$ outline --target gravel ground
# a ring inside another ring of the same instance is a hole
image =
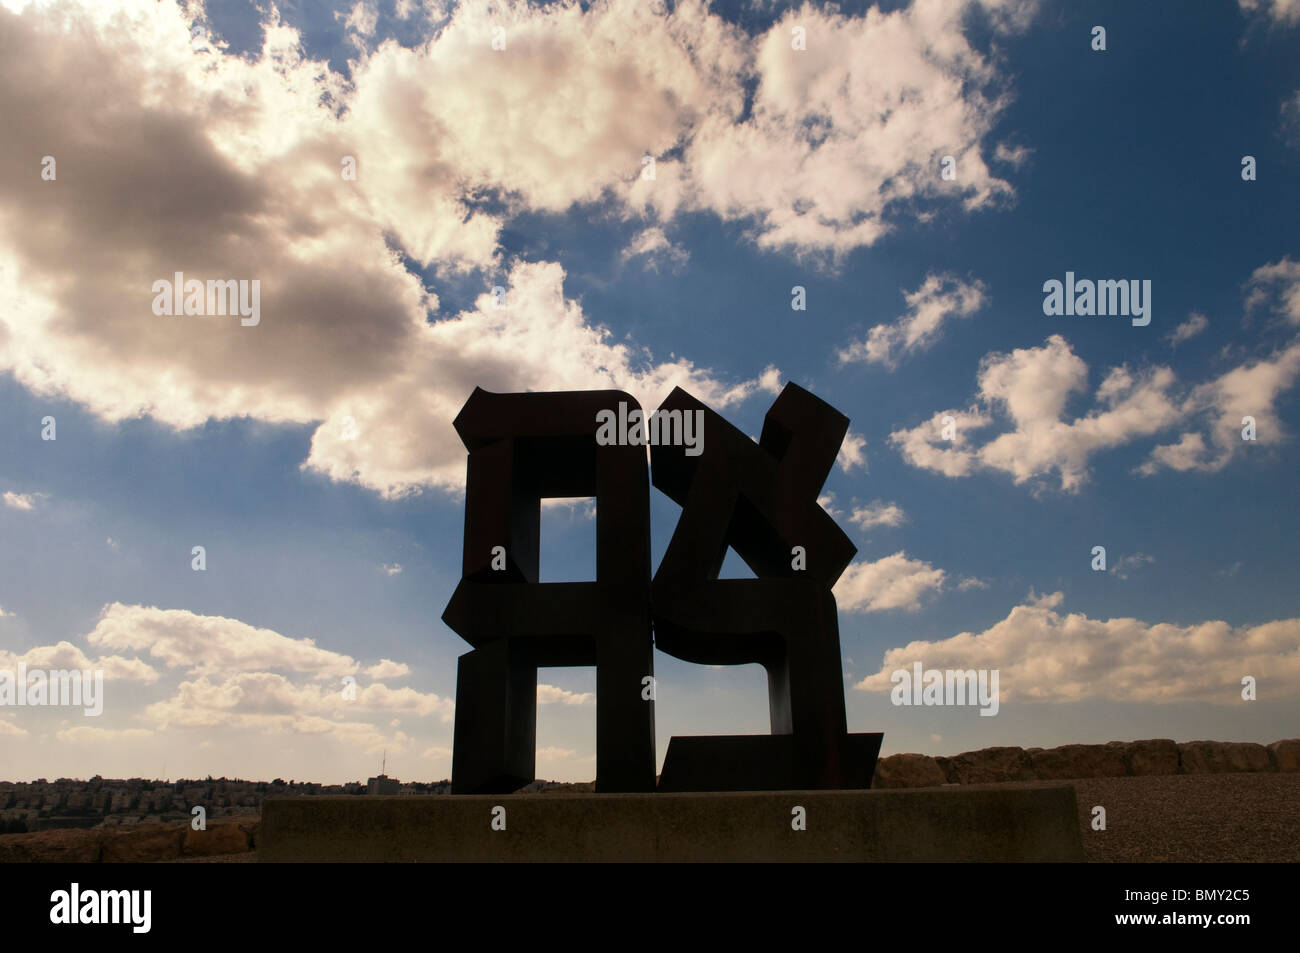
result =
[[[1094,862],[1300,862],[1300,774],[1244,773],[1082,779],[1071,782],[1076,788],[1085,859]],[[1106,809],[1106,831],[1091,830],[1092,808],[1098,804]]]

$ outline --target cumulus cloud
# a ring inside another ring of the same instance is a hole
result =
[[[464,453],[449,423],[474,386],[507,391],[619,387],[651,406],[678,384],[720,408],[770,388],[764,379],[727,381],[681,357],[667,363],[611,337],[563,292],[564,271],[554,262],[502,262],[496,239],[506,218],[522,210],[562,211],[630,185],[644,148],[670,149],[705,109],[739,108],[745,45],[721,19],[688,2],[670,14],[626,1],[591,8],[465,3],[429,43],[410,50],[389,42],[359,58],[349,82],[302,54],[299,34],[268,13],[263,48],[250,58],[227,55],[218,43],[193,51],[188,21],[176,5],[122,0],[118,6],[29,6],[20,17],[2,9],[5,76],[0,102],[7,124],[0,165],[0,366],[34,392],[72,399],[110,422],[145,414],[178,429],[235,416],[315,426],[307,468],[393,496],[426,486],[461,487]],[[196,280],[247,279],[261,282],[261,322],[253,328],[213,315],[153,316],[153,282],[179,273]],[[507,276],[504,308],[487,292],[469,311],[447,315],[408,259],[441,273],[477,269]],[[49,189],[27,188],[31,150],[63,162]],[[510,35],[508,54],[490,50],[490,27],[499,17]],[[110,125],[81,122],[86,112],[115,116]],[[356,179],[344,178],[348,159],[356,159]],[[505,211],[481,211],[492,196]]]
[[[923,424],[891,432],[890,441],[910,464],[954,478],[984,471],[1009,473],[1017,484],[1055,477],[1064,492],[1078,491],[1088,480],[1090,459],[1097,453],[1180,427],[1176,441],[1154,445],[1136,472],[1147,476],[1162,470],[1215,472],[1227,466],[1249,443],[1241,438],[1246,416],[1254,419],[1257,444],[1272,444],[1289,437],[1275,406],[1300,376],[1300,341],[1294,329],[1300,326],[1300,263],[1286,257],[1255,269],[1245,285],[1246,314],[1265,311],[1277,317],[1269,329],[1287,337],[1269,353],[1248,359],[1199,383],[1180,383],[1170,368],[1158,365],[1135,370],[1126,365],[1110,368],[1092,393],[1092,408],[1072,419],[1065,415],[1066,402],[1089,391],[1087,366],[1061,335],[1051,335],[1042,346],[985,355],[977,374],[977,393],[968,408],[939,411]],[[1195,312],[1169,335],[1173,345],[1202,332],[1209,321]],[[1010,427],[1002,433],[981,433],[997,423]]]
[[[407,664],[393,661],[388,659],[382,659],[377,663],[363,670],[371,680],[382,680],[403,677],[410,674],[410,669]]]
[[[445,724],[453,719],[453,700],[407,687],[392,688],[381,681],[411,674],[408,665],[385,658],[363,669],[350,657],[318,648],[311,639],[294,639],[229,618],[115,603],[105,606],[96,627],[85,637],[91,645],[148,653],[169,668],[185,670],[192,677],[180,681],[169,696],[131,715],[149,725],[149,729],[66,734],[66,740],[85,741],[142,737],[153,731],[202,727],[244,728],[256,734],[329,734],[343,744],[369,751],[386,744],[398,752],[410,739],[402,731],[386,731],[362,718],[369,716],[394,729],[401,723],[394,715],[434,718]],[[114,655],[91,659],[77,646],[63,640],[55,645],[34,647],[21,655],[0,650],[0,668],[14,669],[22,662],[30,669],[100,669],[107,679],[155,683],[161,674],[142,659]],[[335,680],[338,676],[360,672],[372,681],[364,686]]]
[[[877,500],[863,506],[855,506],[848,520],[865,531],[877,526],[885,526],[894,527],[902,525],[906,520],[905,512],[895,503],[887,503]]]
[[[1292,261],[1288,255],[1277,261],[1255,268],[1246,284],[1247,295],[1245,303],[1248,313],[1262,308],[1271,309],[1292,325],[1300,325],[1300,261]]]
[[[1007,163],[1018,168],[1027,162],[1033,150],[1023,145],[1013,146],[1008,143],[999,143],[995,150],[995,157],[998,161]]]
[[[853,686],[863,691],[889,691],[891,673],[921,660],[926,669],[998,669],[1001,701],[1072,702],[1095,697],[1120,702],[1161,702],[1194,701],[1226,703],[1240,702],[1241,676],[1246,673],[1262,672],[1280,698],[1300,694],[1300,619],[1286,619],[1250,626],[1233,626],[1221,620],[1185,625],[1146,622],[1132,618],[1091,619],[1082,613],[1060,613],[1061,592],[1014,607],[1007,617],[980,633],[964,632],[946,640],[913,642],[886,652],[880,670]]]
[[[391,496],[425,483],[452,487],[464,485],[464,449],[450,423],[475,385],[491,391],[598,389],[614,388],[628,391],[646,407],[657,406],[675,386],[682,386],[713,407],[729,407],[760,391],[775,392],[777,373],[770,367],[759,378],[728,385],[684,358],[653,364],[624,344],[611,344],[609,330],[587,323],[580,307],[563,294],[563,270],[555,264],[518,264],[512,269],[504,306],[498,307],[492,294],[483,294],[474,310],[427,326],[407,372],[387,378],[366,396],[340,405],[335,417],[316,430],[305,466],[341,481],[354,480]],[[342,416],[354,416],[358,429],[353,439],[343,439]]]
[[[1127,580],[1130,574],[1144,565],[1152,564],[1157,560],[1151,555],[1139,552],[1125,555],[1115,562],[1110,571],[1121,579]]]
[[[1292,26],[1300,23],[1300,0],[1238,0],[1239,7],[1245,12],[1266,18],[1274,24],[1281,26]]]
[[[1288,434],[1275,408],[1278,398],[1293,386],[1300,372],[1300,345],[1300,340],[1266,358],[1247,362],[1193,389],[1183,406],[1185,417],[1202,429],[1183,432],[1176,443],[1157,446],[1137,471],[1147,476],[1164,467],[1178,471],[1196,470],[1213,473],[1222,469],[1248,444],[1242,437],[1245,416],[1254,418],[1257,442],[1267,444],[1285,439]]]
[[[982,6],[995,33],[1024,28],[1034,3],[971,4],[918,0],[911,5],[885,13],[874,7],[857,17],[806,4],[783,14],[766,33],[748,42],[716,33],[700,38],[699,45],[717,55],[749,46],[755,51],[745,72],[756,84],[748,115],[742,117],[741,100],[733,93],[697,119],[679,161],[659,162],[656,181],[635,183],[631,196],[665,216],[680,207],[708,209],[725,218],[747,220],[759,246],[836,259],[855,248],[869,246],[891,229],[894,218],[917,214],[918,205],[944,200],[972,211],[1011,197],[1013,187],[988,169],[983,141],[1009,100],[996,65],[970,45],[961,27],[971,7]],[[940,159],[949,154],[956,160],[957,178],[946,181],[939,176]],[[792,49],[793,28],[804,30],[806,50]]]
[[[963,477],[971,475],[977,468],[976,444],[972,433],[993,423],[993,416],[973,408],[967,411],[952,409],[935,413],[927,423],[908,430],[894,431],[890,436],[890,442],[898,448],[906,460],[914,466],[935,471],[949,477]]]
[[[900,608],[910,610],[919,609],[923,595],[941,590],[946,576],[945,572],[922,560],[912,559],[900,551],[872,562],[853,562],[845,570],[833,589],[839,610],[866,613]]]
[[[906,312],[893,323],[875,325],[865,338],[854,342],[837,353],[841,364],[859,362],[881,364],[891,369],[896,368],[902,358],[931,347],[940,337],[943,324],[951,317],[969,317],[987,302],[983,283],[978,280],[967,282],[950,275],[930,274],[918,289],[904,295],[908,307]]]
[[[295,639],[230,618],[195,614],[187,610],[166,610],[153,607],[113,603],[104,607],[96,626],[86,637],[90,644],[105,648],[146,652],[170,668],[183,668],[197,674],[275,669],[308,674],[323,678],[356,673],[358,662],[349,656],[318,648],[310,638]]]
[[[345,28],[349,31],[353,31],[361,37],[367,38],[373,36],[378,22],[378,9],[373,5],[368,3],[358,1],[346,15],[338,11],[334,13],[335,20],[343,20]]]
[[[1005,76],[962,32],[968,12],[979,7],[994,34],[1025,27],[1033,2],[919,0],[902,9],[849,16],[805,5],[754,38],[694,0],[666,7],[625,0],[590,5],[465,2],[449,13],[431,10],[426,43],[374,45],[376,5],[363,1],[350,7],[344,24],[359,53],[347,78],[304,55],[299,34],[268,8],[261,49],[241,58],[215,39],[195,46],[182,5],[122,0],[0,8],[4,71],[0,106],[6,121],[0,168],[0,367],[36,393],[73,400],[109,422],[147,415],[177,429],[237,417],[314,426],[308,469],[391,496],[428,486],[463,486],[463,451],[449,423],[475,384],[495,391],[620,387],[650,406],[678,384],[720,408],[775,387],[775,367],[753,380],[727,381],[681,357],[667,363],[610,338],[565,292],[559,264],[504,260],[498,238],[512,217],[524,211],[564,212],[606,200],[628,217],[648,217],[636,248],[673,258],[662,224],[691,209],[744,221],[760,246],[835,257],[873,242],[896,222],[946,202],[972,211],[1011,196],[1011,186],[987,169],[984,139],[1006,102]],[[179,272],[192,280],[259,280],[262,319],[255,328],[219,317],[152,315],[152,282]],[[469,311],[448,315],[409,261],[438,273],[507,274],[506,307],[486,295]],[[49,188],[29,188],[32,154],[61,162]],[[957,160],[957,180],[941,180],[936,162],[949,153]],[[807,30],[808,51],[790,49],[795,22]],[[645,152],[660,158],[655,179],[640,175]],[[498,24],[506,29],[507,51],[493,50],[489,41]],[[87,114],[113,116],[112,123],[85,123]]]
[[[1055,475],[1063,491],[1078,491],[1088,478],[1091,455],[1164,430],[1185,417],[1185,411],[1173,393],[1176,377],[1170,368],[1157,366],[1135,372],[1126,366],[1111,368],[1094,393],[1094,409],[1072,419],[1065,419],[1065,405],[1073,395],[1087,391],[1088,369],[1061,335],[1051,335],[1043,346],[984,356],[977,377],[977,397],[968,410],[941,411],[924,424],[891,432],[890,441],[910,464],[960,478],[981,470],[1009,473],[1016,484]],[[1010,424],[1012,430],[979,439],[977,433],[1000,420]],[[945,417],[951,417],[952,439],[945,439]]]
[[[37,494],[21,494],[10,491],[5,491],[2,498],[5,505],[15,509],[26,511],[32,510],[39,495]]]
[[[567,705],[584,705],[593,703],[595,699],[594,693],[577,693],[544,683],[539,683],[537,687],[537,704],[544,704],[560,703]]]
[[[866,437],[849,430],[846,434],[837,455],[837,462],[843,472],[849,473],[856,467],[866,470],[868,466],[865,450],[867,444]]]
[[[159,679],[159,673],[147,663],[142,660],[113,655],[92,659],[79,647],[67,641],[60,641],[56,644],[34,647],[21,654],[0,650],[0,669],[15,670],[20,663],[25,664],[28,670],[81,670],[102,671],[107,680],[138,681],[149,685]]]
[[[206,675],[180,683],[173,697],[149,705],[143,712],[144,719],[161,729],[172,727],[250,727],[310,734],[353,730],[364,723],[342,719],[360,714],[389,715],[396,712],[425,717],[437,715],[444,723],[451,720],[455,708],[451,701],[431,693],[421,693],[410,688],[393,689],[379,682],[358,689],[355,698],[348,698],[335,686],[312,683],[296,684],[277,672],[242,672],[217,681]],[[366,729],[377,730],[367,723]]]
[[[1209,322],[1204,314],[1194,312],[1189,315],[1188,319],[1177,326],[1167,335],[1167,339],[1173,347],[1200,334],[1208,328]]]
[[[625,262],[634,258],[641,258],[647,270],[658,271],[661,264],[673,271],[680,270],[689,260],[689,253],[683,246],[672,243],[667,237],[662,228],[654,225],[638,233],[621,252],[620,256]]]
[[[30,733],[25,729],[4,718],[0,718],[0,737],[6,736],[19,737],[28,735]]]

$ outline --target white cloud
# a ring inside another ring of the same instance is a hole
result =
[[[1110,571],[1120,578],[1127,580],[1130,574],[1144,565],[1153,564],[1156,560],[1150,554],[1140,553],[1126,554],[1114,563]]]
[[[837,582],[833,590],[839,610],[851,612],[873,612],[900,608],[910,610],[919,609],[924,594],[941,590],[946,576],[945,570],[933,568],[928,562],[909,558],[901,551],[873,562],[852,562]]]
[[[1207,467],[1209,455],[1203,436],[1199,433],[1188,432],[1181,435],[1177,443],[1158,446],[1152,449],[1148,459],[1138,470],[1145,475],[1151,475],[1163,467],[1179,471],[1184,471]]]
[[[1300,693],[1300,619],[1287,619],[1236,628],[1220,620],[1187,625],[1146,622],[1131,618],[1092,619],[1081,613],[1060,614],[1061,592],[1014,608],[1007,617],[980,633],[965,632],[943,641],[917,641],[886,651],[881,669],[853,687],[866,691],[889,691],[891,672],[920,660],[927,669],[998,669],[1001,701],[1071,702],[1096,697],[1124,703],[1192,701],[1239,704],[1242,674],[1261,673],[1278,697],[1293,697]]]
[[[952,409],[935,413],[927,424],[891,433],[889,441],[899,448],[905,460],[915,466],[933,470],[949,477],[962,477],[971,475],[976,469],[975,441],[971,437],[972,432],[987,426],[993,422],[992,416],[974,409],[967,411]],[[949,430],[952,434],[951,439],[944,436]]]
[[[579,306],[563,295],[563,270],[554,264],[519,264],[511,271],[505,306],[497,308],[493,296],[484,293],[474,310],[424,327],[407,371],[378,381],[368,397],[352,399],[347,406],[359,425],[355,439],[343,440],[338,417],[317,428],[305,466],[340,481],[353,480],[392,496],[421,485],[463,486],[464,450],[450,423],[475,385],[494,392],[616,388],[628,391],[646,407],[657,406],[675,386],[682,386],[714,408],[728,407],[761,390],[773,391],[774,369],[769,368],[760,378],[728,386],[684,358],[648,365],[625,344],[611,344],[609,331],[587,323]]]
[[[402,573],[403,569],[401,565],[397,563],[390,564],[384,563],[380,568],[384,571],[386,575],[392,576],[397,575]]]
[[[161,675],[143,660],[114,655],[91,659],[78,646],[66,641],[60,641],[54,645],[36,646],[20,654],[0,649],[0,668],[14,670],[21,662],[29,669],[68,671],[75,670],[102,671],[105,678],[111,681],[137,681],[147,684],[155,683]]]
[[[920,214],[917,207],[943,200],[973,211],[1012,196],[1011,184],[993,175],[986,165],[982,142],[1007,102],[997,67],[967,43],[961,26],[973,4],[918,0],[909,6],[886,13],[872,7],[862,16],[847,16],[806,4],[784,14],[766,33],[747,44],[755,51],[750,69],[757,83],[749,116],[741,120],[740,99],[731,90],[697,120],[679,162],[659,162],[656,182],[635,182],[631,196],[666,216],[680,207],[710,209],[725,218],[747,220],[760,247],[835,257],[875,242],[892,228],[895,219]],[[994,32],[1023,28],[1035,5],[988,3]],[[702,35],[700,47],[733,56],[740,39]],[[939,175],[939,161],[948,154],[956,159],[957,179],[945,182]],[[792,50],[793,26],[806,30],[807,50]]]
[[[674,271],[680,270],[689,260],[689,253],[683,246],[672,243],[659,226],[652,226],[637,234],[619,255],[624,262],[638,257],[644,260],[644,266],[649,270],[657,272],[661,263]]]
[[[1185,421],[1202,429],[1183,432],[1176,443],[1157,446],[1137,471],[1148,476],[1162,468],[1216,472],[1222,469],[1241,452],[1246,444],[1242,437],[1243,420],[1247,415],[1255,419],[1257,443],[1272,444],[1289,436],[1275,410],[1278,397],[1293,386],[1300,372],[1300,340],[1268,357],[1243,364],[1195,388],[1182,406]]]
[[[335,20],[344,19],[345,28],[350,31],[354,31],[362,37],[370,37],[374,34],[378,20],[378,9],[373,5],[362,0],[355,4],[345,18],[341,12],[337,11],[334,14]]]
[[[10,491],[5,491],[2,497],[4,504],[12,508],[27,511],[32,510],[38,496],[37,494],[21,494]]]
[[[1300,0],[1238,0],[1239,7],[1247,13],[1256,14],[1266,17],[1276,25],[1289,26],[1300,23]]]
[[[436,715],[444,722],[450,722],[455,708],[451,701],[431,693],[422,693],[406,687],[393,689],[379,682],[358,690],[355,700],[347,700],[336,686],[311,683],[297,684],[275,672],[242,672],[216,682],[206,675],[180,683],[173,697],[147,706],[142,716],[161,730],[171,727],[249,727],[276,732],[287,731],[309,734],[331,732],[363,733],[379,731],[374,726],[363,722],[342,720],[344,715],[353,717],[363,713],[381,716],[399,712],[422,717]],[[362,744],[372,744],[368,734]]]
[[[1209,322],[1204,314],[1193,312],[1187,319],[1167,335],[1167,339],[1173,347],[1200,334],[1208,328]]]
[[[602,199],[659,217],[641,233],[650,244],[679,210],[704,209],[749,222],[760,246],[834,255],[871,243],[921,202],[983,208],[1011,191],[984,166],[982,140],[1005,103],[998,68],[969,45],[960,29],[971,5],[921,0],[904,9],[849,18],[808,6],[792,13],[754,39],[692,0],[666,8],[623,0],[586,7],[464,2],[415,48],[359,42],[376,34],[373,4],[351,6],[345,25],[362,48],[349,81],[302,54],[299,33],[267,13],[263,48],[250,58],[231,55],[215,42],[196,53],[180,6],[125,0],[118,4],[29,6],[21,18],[4,13],[10,80],[0,93],[8,147],[0,158],[0,365],[35,393],[65,396],[111,422],[145,414],[178,429],[236,416],[317,426],[307,466],[387,495],[463,484],[463,450],[448,424],[474,385],[506,391],[620,386],[651,406],[676,383],[721,408],[776,387],[775,367],[754,380],[728,383],[684,358],[665,363],[609,339],[565,293],[558,264],[503,262],[497,238],[511,216],[525,210],[560,212]],[[195,316],[159,319],[149,312],[152,281],[175,272],[183,258],[191,277],[260,279],[263,319],[256,328]],[[440,274],[473,269],[509,275],[508,305],[497,313],[487,297],[463,315],[440,315],[437,298],[386,244],[390,236],[409,257]],[[30,190],[20,169],[36,144],[54,155],[72,155],[95,175],[63,176],[57,190]],[[995,31],[1023,28],[1034,4],[983,3]],[[157,130],[158,142],[123,137],[79,117],[111,112],[120,126]],[[809,30],[810,51],[791,51],[788,26],[794,17]],[[958,160],[957,182],[939,180],[934,163],[949,152]],[[665,158],[654,181],[640,177],[643,151]],[[493,51],[488,41],[497,22],[508,30],[508,52]],[[355,415],[359,439],[340,440],[338,424]],[[348,156],[358,160],[355,182],[339,174]],[[745,88],[758,84],[746,119]]]
[[[1024,604],[1036,608],[1054,609],[1064,603],[1064,593],[1060,591],[1049,593],[1039,594],[1031,587],[1024,600]]]
[[[775,367],[755,380],[725,382],[683,357],[666,362],[611,337],[564,294],[564,272],[557,263],[502,261],[496,239],[507,217],[528,208],[559,212],[631,186],[645,148],[659,152],[676,146],[705,110],[738,110],[747,45],[722,20],[689,1],[668,14],[625,0],[589,9],[464,3],[431,43],[409,50],[387,42],[357,62],[350,84],[301,52],[298,33],[268,15],[263,50],[250,58],[190,50],[188,22],[175,5],[123,0],[120,8],[70,5],[4,16],[10,82],[0,92],[7,144],[0,157],[0,367],[37,394],[60,394],[112,422],[146,414],[177,429],[235,416],[316,426],[306,466],[335,480],[355,482],[391,497],[426,486],[463,487],[464,451],[449,423],[476,384],[497,392],[620,387],[652,406],[678,384],[720,409],[774,387]],[[260,279],[262,321],[254,328],[221,317],[152,315],[152,282],[185,269],[190,279]],[[462,314],[441,314],[438,300],[389,245],[439,272],[479,269],[506,276],[506,307],[487,294]],[[96,174],[59,177],[57,189],[30,190],[19,173],[34,142],[53,155],[71,155]],[[509,53],[491,51],[489,26],[499,18],[508,27]],[[114,133],[124,127],[156,129],[159,143]],[[111,127],[80,122],[80,115],[105,112],[117,117]],[[340,175],[346,155],[358,159],[355,182]],[[482,212],[480,199],[498,196],[506,212]],[[351,415],[356,439],[343,439],[340,424]]]
[[[382,659],[377,663],[365,669],[364,673],[371,679],[376,681],[402,677],[410,675],[410,669],[407,664],[393,661],[388,659]]]
[[[1027,162],[1033,150],[1025,146],[1012,146],[1007,143],[998,143],[994,153],[995,159],[1009,164],[1018,169]]]
[[[969,9],[983,7],[995,32],[1024,28],[1034,3],[917,1],[905,9],[850,17],[808,6],[787,14],[762,37],[750,37],[694,0],[666,7],[621,0],[586,7],[469,0],[448,15],[430,8],[429,42],[408,49],[390,42],[371,49],[377,8],[366,1],[351,6],[344,25],[360,50],[349,80],[304,56],[298,32],[267,13],[262,50],[241,58],[214,42],[196,52],[180,5],[122,0],[118,3],[30,5],[20,17],[2,11],[9,81],[0,90],[6,133],[0,169],[0,366],[33,392],[71,399],[109,422],[147,415],[176,429],[237,417],[316,426],[306,468],[392,497],[425,487],[461,488],[464,452],[449,423],[474,386],[509,391],[618,387],[652,407],[677,384],[719,409],[778,388],[779,370],[769,366],[755,380],[728,381],[682,357],[666,362],[611,339],[564,291],[564,271],[554,262],[504,262],[498,240],[510,217],[524,210],[560,212],[608,199],[625,215],[648,214],[642,244],[671,256],[662,224],[692,208],[746,221],[760,246],[836,256],[869,244],[924,203],[983,209],[1012,191],[985,166],[983,140],[1007,101],[998,67],[968,43],[961,29]],[[185,268],[189,278],[261,280],[263,320],[253,329],[222,318],[153,316],[152,283]],[[390,246],[439,274],[474,270],[509,276],[504,309],[487,293],[468,311],[451,316]],[[95,174],[61,176],[56,189],[30,190],[24,170],[36,145],[43,153],[72,157]],[[839,459],[843,469],[866,465],[862,437],[851,437]],[[789,27],[795,19],[809,31],[809,51],[790,50]],[[940,180],[936,160],[949,153],[957,159],[957,181]],[[506,26],[508,52],[490,49],[491,26]],[[640,176],[646,150],[660,158],[655,181]],[[358,160],[355,181],[341,177],[345,156]],[[152,130],[154,138],[118,136],[122,127]],[[112,113],[113,124],[86,124],[83,115]],[[340,437],[345,416],[357,423],[355,440]],[[746,85],[758,84],[746,115]]]
[[[241,672],[274,669],[310,674],[322,678],[355,673],[359,664],[349,656],[318,648],[312,639],[293,639],[268,629],[255,627],[238,620],[219,616],[198,615],[186,610],[167,610],[151,607],[114,603],[104,607],[95,628],[86,637],[89,644],[111,649],[122,649],[146,652],[170,668],[184,667],[192,673]]]
[[[1300,325],[1300,261],[1292,261],[1287,255],[1278,261],[1255,268],[1246,284],[1247,295],[1245,303],[1248,313],[1267,307],[1279,314],[1292,325]]]
[[[843,472],[848,473],[857,467],[867,471],[868,465],[865,449],[867,442],[865,437],[850,430],[846,434],[837,455],[837,462]]]
[[[337,676],[358,672],[358,663],[348,656],[317,648],[311,639],[294,639],[229,618],[115,603],[105,606],[94,630],[85,637],[91,645],[147,652],[170,668],[183,668],[194,677],[180,682],[170,696],[134,714],[156,731],[213,726],[249,730],[255,735],[275,734],[329,735],[342,744],[369,752],[384,746],[400,752],[411,739],[396,729],[400,723],[395,714],[451,722],[455,707],[451,699],[405,687],[391,688],[380,680],[410,675],[408,665],[385,658],[361,671],[373,681],[345,695]],[[20,656],[0,651],[0,667],[14,668],[20,662],[41,669],[103,669],[106,678],[155,683],[161,675],[143,660],[113,656],[91,659],[69,642],[34,648]],[[387,725],[387,731],[358,717],[367,715]],[[68,735],[68,740],[91,740],[91,734]],[[299,682],[274,668],[311,679]],[[134,737],[138,734],[115,732],[114,738]]]
[[[863,506],[855,507],[849,517],[849,521],[864,530],[869,530],[877,526],[897,527],[906,521],[905,512],[895,503],[887,503],[877,500]]]
[[[1088,368],[1060,335],[1051,335],[1043,346],[987,355],[981,363],[976,400],[968,410],[940,412],[924,425],[892,432],[890,439],[909,463],[954,477],[967,476],[982,469],[1009,473],[1017,484],[1056,474],[1062,491],[1077,491],[1087,481],[1089,458],[1095,453],[1156,433],[1183,419],[1186,413],[1171,393],[1176,379],[1169,367],[1152,367],[1136,373],[1125,366],[1112,368],[1096,389],[1093,410],[1071,420],[1064,419],[1066,404],[1072,395],[1087,391]],[[982,441],[971,435],[1001,419],[1013,425],[1011,430]],[[956,434],[951,441],[943,439],[943,416],[953,416]]]
[[[987,300],[982,281],[967,282],[950,275],[929,274],[917,290],[905,294],[908,310],[893,323],[873,326],[866,338],[854,342],[837,353],[840,364],[856,362],[881,364],[891,369],[896,368],[901,359],[931,347],[939,339],[943,324],[951,317],[968,317],[983,307]]]
[[[537,687],[537,704],[544,704],[561,703],[567,705],[584,705],[593,703],[595,699],[594,693],[575,693],[549,684],[539,683]]]

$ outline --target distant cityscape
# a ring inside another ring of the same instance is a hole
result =
[[[203,807],[208,822],[216,818],[260,815],[263,798],[270,796],[345,795],[439,795],[452,793],[450,779],[434,782],[404,782],[382,775],[366,780],[334,785],[278,779],[269,782],[222,778],[163,780],[92,778],[88,780],[66,779],[0,783],[0,834],[27,833],[62,828],[80,828],[190,821],[194,807]],[[594,782],[576,783],[535,780],[516,793],[594,790]]]
[[[422,795],[450,793],[450,781],[427,783],[403,783],[385,777],[336,785],[277,779],[267,782],[220,778],[163,780],[129,779],[107,779],[97,776],[87,780],[63,779],[26,782],[0,782],[0,833],[21,833],[60,828],[190,821],[193,807],[204,807],[208,821],[219,817],[259,815],[263,797],[302,795],[366,795],[378,782],[384,782],[382,793]]]

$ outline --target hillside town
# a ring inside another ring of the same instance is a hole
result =
[[[262,799],[268,796],[321,795],[364,795],[380,788],[375,782],[382,782],[382,793],[418,795],[450,793],[450,782],[403,783],[387,778],[333,785],[277,779],[267,782],[220,778],[166,780],[108,779],[96,776],[88,780],[63,779],[26,782],[0,782],[0,834],[25,833],[61,828],[84,828],[102,825],[132,825],[191,820],[194,807],[203,807],[205,819],[260,815]]]

